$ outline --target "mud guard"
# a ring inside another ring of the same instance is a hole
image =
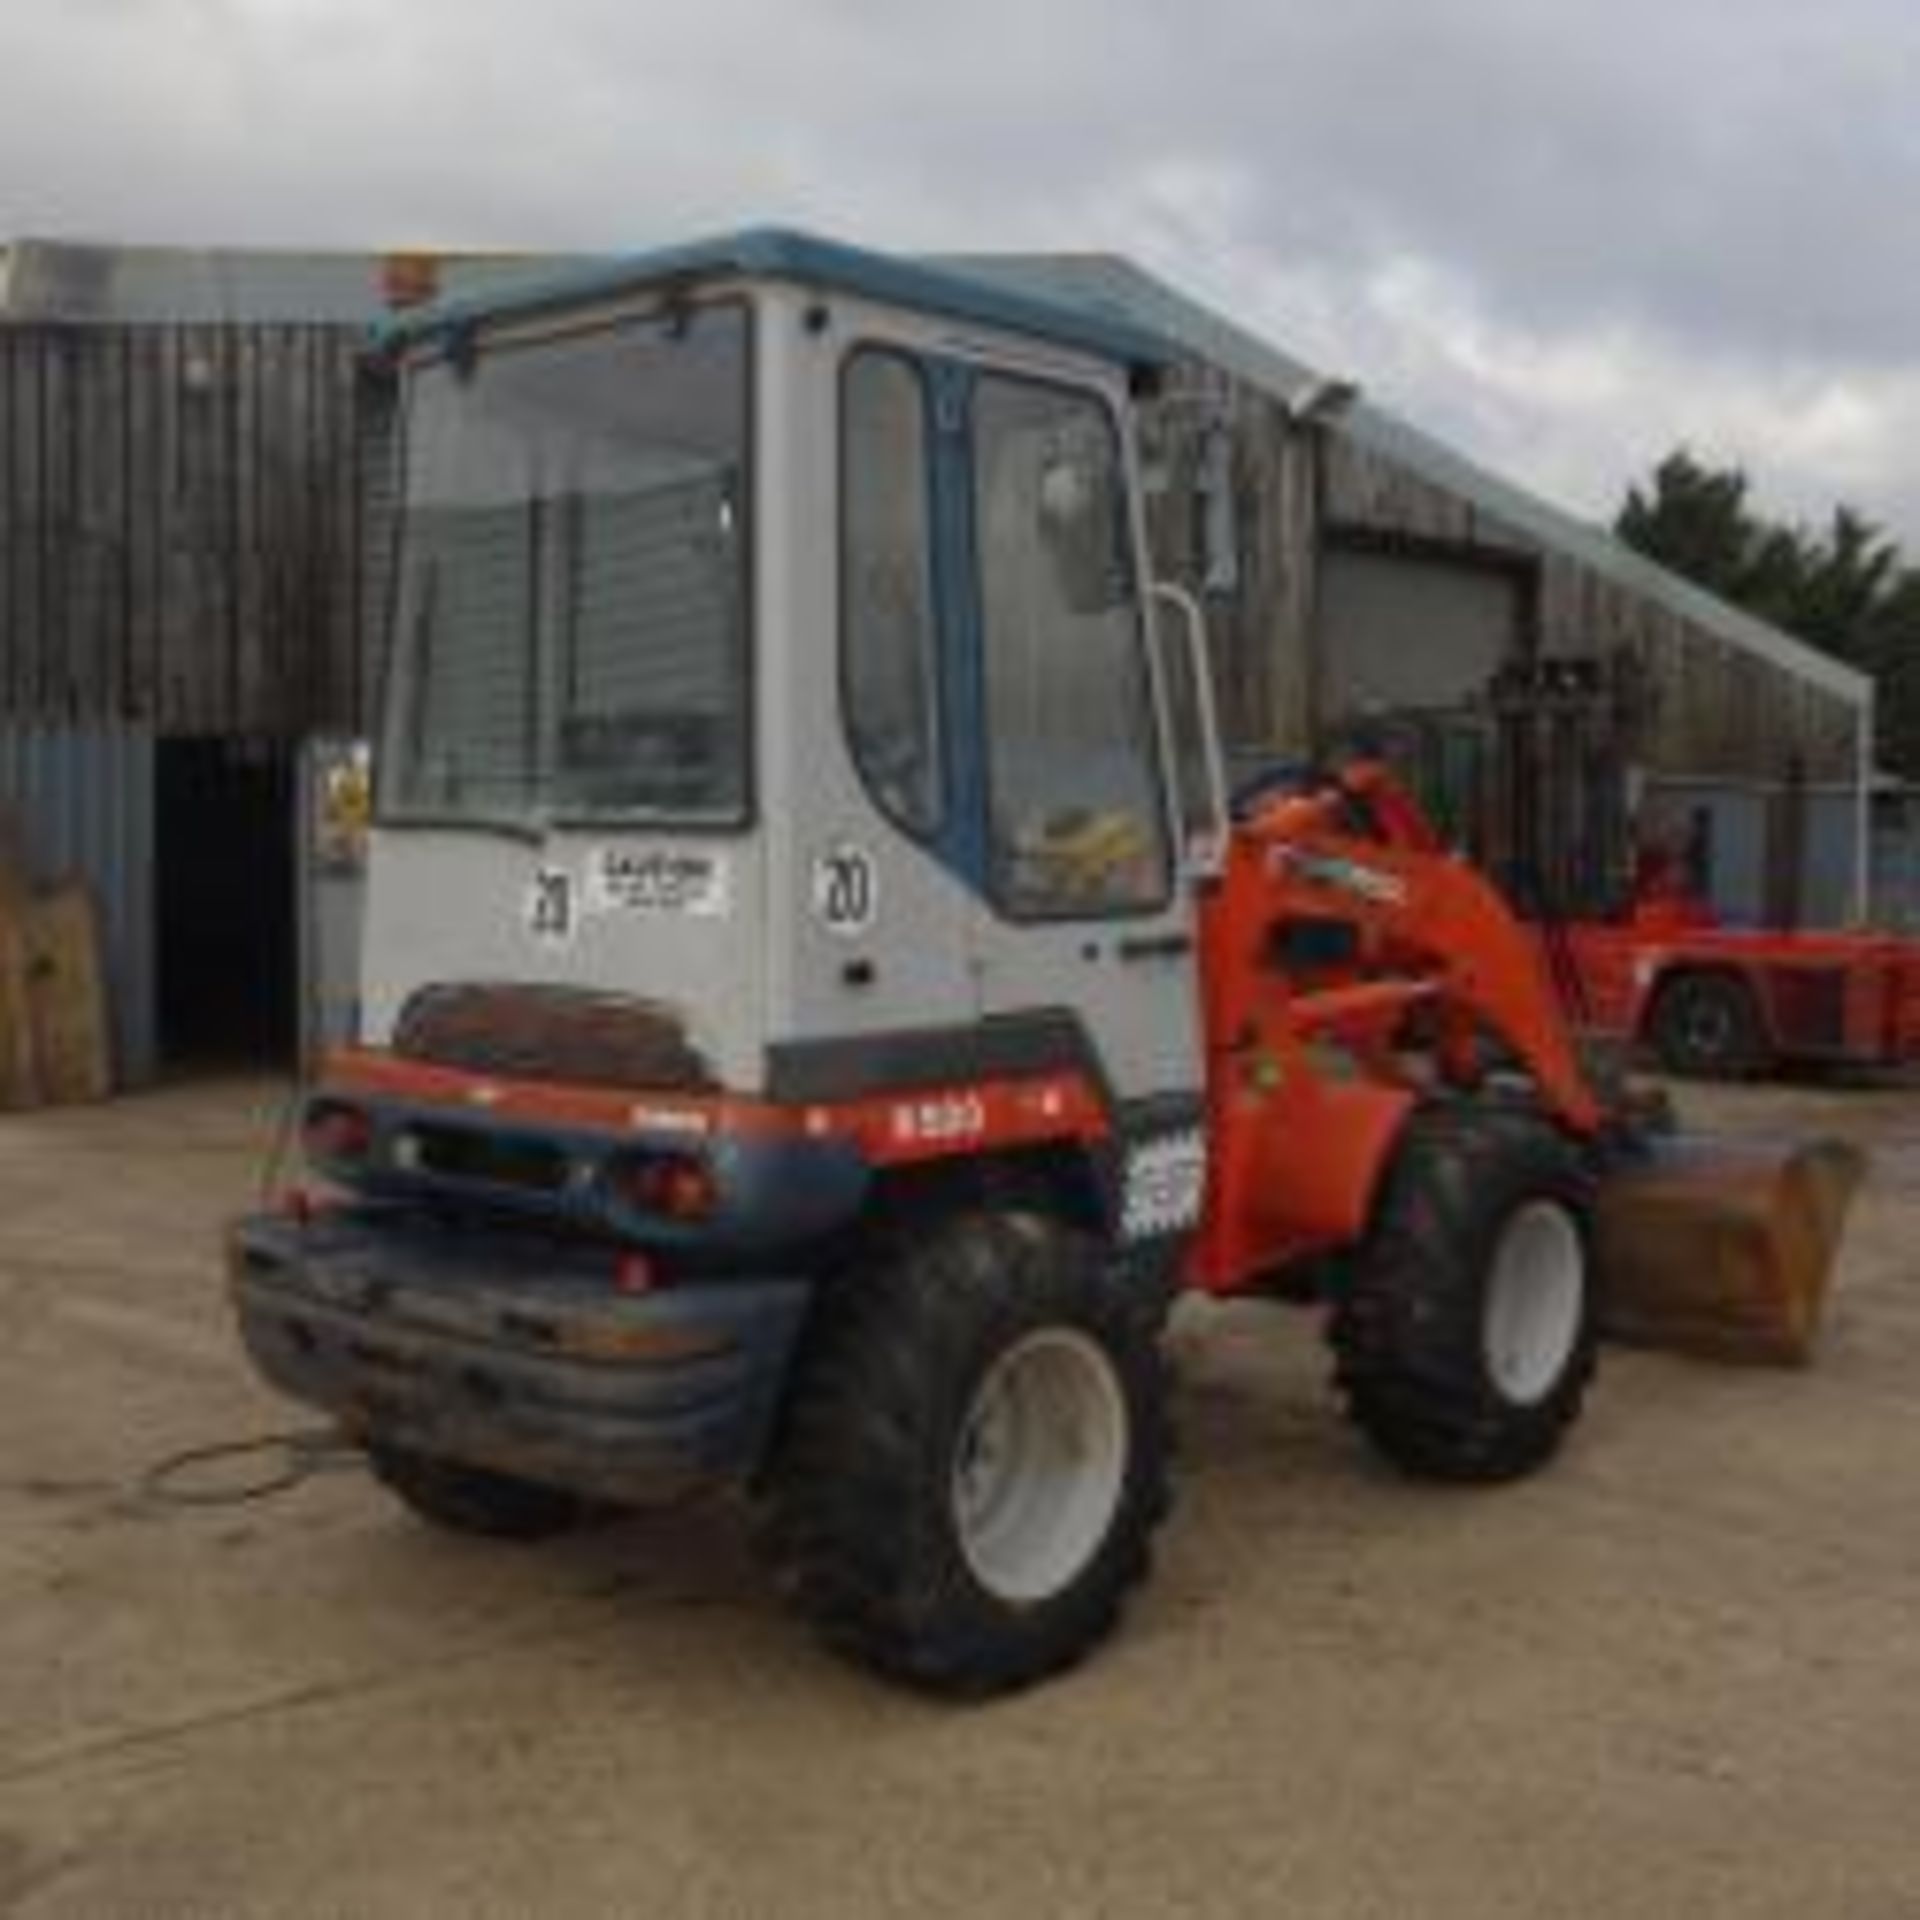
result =
[[[1339,1081],[1303,1076],[1270,1093],[1248,1089],[1230,1097],[1251,1104],[1225,1136],[1190,1278],[1211,1293],[1229,1293],[1245,1287],[1247,1274],[1277,1269],[1296,1259],[1359,1240],[1371,1219],[1376,1193],[1416,1102],[1411,1091],[1361,1080]]]

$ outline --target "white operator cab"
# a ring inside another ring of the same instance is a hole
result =
[[[800,1101],[967,1080],[1053,1054],[1096,1073],[1118,1108],[1194,1101],[1203,1080],[1189,877],[1220,822],[1218,764],[1192,606],[1149,586],[1129,419],[1130,382],[1148,376],[1158,345],[1100,316],[792,234],[759,233],[610,268],[527,295],[398,321],[388,343],[403,368],[405,505],[364,954],[365,1041],[383,1047],[422,991],[513,983],[645,998],[720,1089]]]
[[[792,235],[758,233],[395,323],[405,481],[365,934],[365,1045],[338,1051],[306,1105],[301,1143],[325,1190],[235,1224],[228,1261],[242,1336],[265,1378],[342,1422],[383,1484],[437,1527],[530,1539],[693,1485],[744,1491],[779,1585],[832,1645],[912,1684],[975,1697],[1061,1672],[1111,1629],[1169,1503],[1165,1313],[1185,1285],[1266,1286],[1276,1263],[1366,1234],[1331,1329],[1354,1415],[1396,1460],[1446,1477],[1503,1478],[1545,1459],[1578,1406],[1592,1362],[1582,1149],[1555,1122],[1445,1110],[1424,1147],[1404,1083],[1332,1085],[1298,1066],[1298,1033],[1245,1018],[1290,846],[1240,832],[1231,846],[1197,610],[1148,578],[1128,404],[1161,350],[1103,316]],[[1194,881],[1231,855],[1211,939],[1221,1072],[1208,1103]],[[1279,1173],[1289,1166],[1336,1190],[1303,1239]],[[1528,950],[1493,895],[1467,894],[1493,952]],[[1428,1157],[1385,1186],[1397,1214],[1371,1209],[1374,1176],[1409,1140]],[[1385,878],[1340,856],[1318,862],[1333,893]],[[1189,1257],[1224,1220],[1231,1258],[1200,1268]],[[1523,1366],[1498,1373],[1532,1294]]]

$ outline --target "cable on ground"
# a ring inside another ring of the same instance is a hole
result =
[[[154,1504],[193,1507],[237,1505],[288,1491],[319,1473],[358,1467],[365,1458],[359,1445],[332,1427],[263,1434],[188,1448],[159,1460],[144,1473],[139,1484],[140,1498]],[[232,1478],[234,1463],[261,1462],[251,1473]]]

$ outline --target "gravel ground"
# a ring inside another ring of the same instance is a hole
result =
[[[818,1653],[763,1589],[725,1506],[690,1506],[533,1551],[434,1537],[348,1469],[245,1504],[183,1508],[141,1497],[145,1469],[176,1449],[302,1424],[250,1380],[225,1317],[213,1246],[218,1222],[250,1194],[276,1110],[269,1086],[192,1085],[98,1109],[0,1122],[0,1913],[39,1916],[1253,1914],[1404,1916],[1920,1916],[1920,1526],[1920,1091],[1793,1089],[1688,1098],[1689,1117],[1762,1133],[1829,1127],[1873,1143],[1877,1169],[1849,1241],[1827,1352],[1810,1374],[1750,1373],[1614,1352],[1566,1459],[1537,1481],[1488,1495],[1405,1485],[1374,1465],[1333,1415],[1313,1322],[1275,1307],[1196,1310],[1180,1319],[1182,1496],[1154,1582],[1108,1649],[1065,1682],[989,1708],[942,1708],[890,1691]]]

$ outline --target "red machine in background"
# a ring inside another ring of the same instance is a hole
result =
[[[1587,1035],[1645,1047],[1669,1073],[1740,1080],[1799,1063],[1884,1067],[1920,1059],[1920,941],[1874,930],[1804,929],[1804,786],[1788,771],[1766,877],[1768,925],[1725,926],[1706,898],[1704,851],[1683,830],[1659,834],[1630,802],[1625,771],[1636,755],[1648,694],[1622,662],[1562,659],[1511,665],[1488,690],[1494,727],[1490,763],[1471,804],[1457,811],[1457,836],[1534,925],[1572,1024]]]
[[[1646,1045],[1668,1071],[1683,1076],[1732,1079],[1758,1077],[1782,1065],[1818,1063],[1889,1066],[1920,1059],[1920,942],[1871,931],[1790,931],[1725,927],[1670,874],[1646,875],[1623,918],[1616,922],[1575,922],[1542,935],[1577,1024],[1586,1031]]]

